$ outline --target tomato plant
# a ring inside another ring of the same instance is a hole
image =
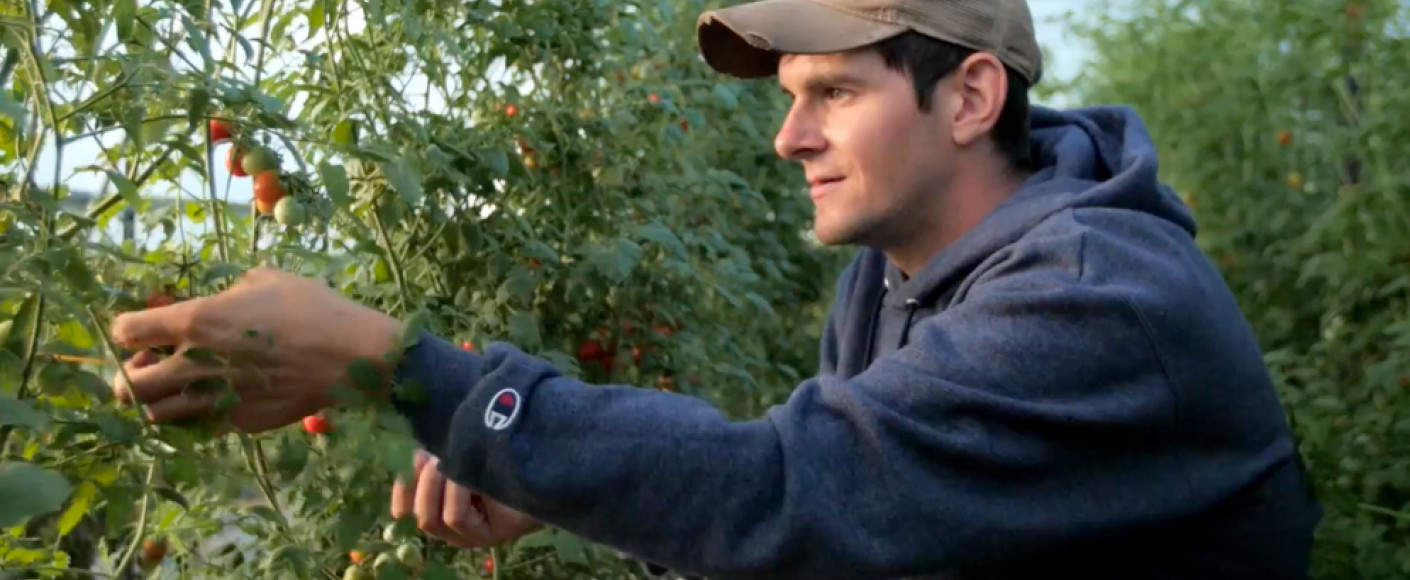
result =
[[[703,3],[628,4],[588,1],[486,4],[427,0],[269,0],[217,2],[58,0],[0,5],[0,189],[0,257],[8,274],[0,290],[0,515],[0,572],[24,577],[279,578],[575,578],[628,576],[635,568],[612,549],[552,528],[491,550],[459,550],[425,538],[410,521],[391,522],[388,497],[394,475],[409,471],[415,445],[403,420],[348,400],[298,426],[257,435],[224,432],[211,422],[157,426],[114,401],[108,386],[128,353],[113,347],[107,324],[117,312],[166,305],[219,292],[249,266],[267,264],[319,278],[348,296],[474,346],[506,340],[588,381],[674,390],[709,399],[735,417],[755,416],[816,368],[816,340],[836,272],[848,254],[819,249],[807,234],[811,213],[798,168],[776,158],[769,141],[783,106],[770,82],[732,82],[708,70],[695,53],[693,25]],[[573,355],[589,339],[603,347],[586,362]]]
[[[1142,114],[1161,151],[1161,169],[1177,190],[1199,202],[1190,204],[1200,225],[1199,243],[1218,262],[1260,338],[1300,442],[1301,452],[1327,513],[1318,531],[1312,578],[1333,580],[1407,577],[1410,573],[1410,394],[1410,251],[1410,211],[1404,202],[1408,183],[1398,161],[1410,139],[1410,56],[1403,31],[1410,6],[1398,0],[1324,0],[1301,2],[1214,0],[1191,6],[1154,0],[1136,0],[1117,14],[1093,10],[1073,28],[1077,36],[1091,41],[1096,55],[1083,82],[1070,88],[1081,103],[1129,103]]]

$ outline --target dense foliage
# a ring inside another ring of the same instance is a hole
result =
[[[348,408],[274,433],[210,437],[205,425],[151,426],[113,402],[106,385],[118,367],[106,326],[116,312],[212,294],[253,264],[273,264],[323,279],[354,298],[402,317],[424,319],[432,331],[472,348],[505,339],[591,381],[680,391],[712,399],[733,416],[756,415],[816,368],[817,334],[841,254],[820,251],[806,235],[811,214],[798,172],[774,156],[770,137],[780,111],[775,87],[720,79],[696,57],[693,28],[700,2],[363,0],[151,1],[4,3],[0,26],[4,89],[0,96],[0,264],[5,269],[0,310],[0,578],[92,576],[64,569],[139,571],[166,578],[395,578],[418,572],[424,577],[568,578],[628,569],[615,552],[551,530],[501,550],[466,552],[425,540],[407,521],[393,528],[388,511],[392,475],[411,466],[412,439],[397,418]],[[75,206],[71,182],[100,175],[96,203]],[[131,208],[141,236],[114,239],[111,225]]]
[[[695,54],[693,26],[702,2],[360,0],[144,1],[33,0],[0,4],[0,370],[0,578],[180,577],[185,578],[557,578],[623,576],[634,570],[611,550],[550,530],[494,551],[451,550],[388,518],[393,472],[409,468],[412,443],[401,421],[348,408],[272,434],[211,437],[202,425],[152,427],[112,401],[107,386],[119,358],[106,329],[114,313],[217,292],[251,264],[268,263],[322,278],[352,297],[401,317],[423,316],[433,331],[473,348],[505,339],[587,380],[687,392],[713,400],[734,417],[755,416],[816,368],[816,336],[843,253],[819,250],[805,235],[811,215],[796,169],[775,158],[769,141],[782,105],[770,83],[733,83],[709,71]],[[1259,333],[1329,516],[1319,533],[1314,577],[1325,580],[1399,578],[1410,571],[1410,261],[1406,177],[1396,154],[1409,141],[1405,4],[1394,0],[1124,0],[1121,9],[1089,11],[1073,27],[1096,51],[1085,75],[1043,89],[1085,103],[1130,103],[1144,116],[1160,147],[1163,172],[1197,213],[1202,248],[1220,264]],[[119,216],[135,210],[139,236],[114,236]]]
[[[1142,114],[1159,146],[1164,176],[1185,196],[1201,225],[1200,244],[1220,266],[1256,328],[1296,428],[1302,451],[1329,512],[1318,534],[1314,578],[1329,580],[1403,578],[1410,574],[1410,307],[1410,185],[1401,155],[1410,139],[1410,47],[1406,41],[1407,3],[1397,0],[1207,0],[1196,2],[1129,0],[1110,10],[1095,10],[1075,21],[1076,36],[1092,43],[1096,56],[1086,75],[1070,83],[1079,104],[1130,104]]]

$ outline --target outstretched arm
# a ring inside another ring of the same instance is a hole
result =
[[[1060,542],[1111,539],[1200,509],[1223,489],[1195,496],[1187,484],[1190,456],[1176,435],[1174,396],[1141,320],[1126,296],[1112,290],[1083,286],[1059,273],[1037,271],[992,279],[963,303],[921,322],[910,344],[849,381],[826,374],[801,383],[788,401],[756,420],[732,421],[705,401],[688,396],[616,385],[591,385],[558,374],[550,364],[505,344],[493,344],[482,357],[430,336],[408,354],[399,376],[430,388],[430,404],[397,403],[449,477],[546,522],[684,572],[735,578],[773,577],[818,578],[896,577],[937,569],[963,569],[1059,547]],[[1207,461],[1242,461],[1236,452]]]

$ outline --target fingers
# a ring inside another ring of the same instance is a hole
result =
[[[217,402],[224,393],[218,392],[194,392],[187,390],[175,395],[155,401],[147,405],[145,409],[148,420],[155,423],[165,423],[183,419],[211,416],[216,410]]]
[[[140,350],[123,363],[121,372],[117,373],[112,388],[115,397],[121,404],[133,404],[131,390],[127,382],[127,377],[137,370],[150,366],[162,360],[156,353],[148,350]]]
[[[453,543],[468,549],[487,547],[494,544],[487,521],[480,508],[480,496],[472,490],[451,481],[447,481],[444,493],[441,517],[445,525],[462,541]]]
[[[446,480],[437,468],[437,461],[433,459],[420,471],[417,479],[414,503],[414,510],[418,526],[424,532],[438,536],[446,536],[452,533],[442,520],[444,492]]]
[[[429,535],[456,546],[468,549],[489,545],[461,534],[462,527],[475,531],[472,523],[480,516],[471,505],[471,494],[469,490],[450,481],[439,471],[437,458],[432,457],[420,472],[415,493],[415,511],[418,528]]]
[[[114,320],[111,329],[113,340],[120,345],[129,348],[141,348],[151,346],[181,345],[189,342],[188,333],[193,326],[191,322],[195,309],[207,298],[198,298],[164,306],[119,314]]]
[[[520,535],[523,531],[515,531],[524,526],[511,525],[500,531],[496,531],[487,510],[493,506],[484,496],[445,477],[439,470],[439,461],[424,450],[417,450],[410,481],[398,476],[393,484],[391,513],[395,520],[411,515],[415,517],[418,528],[428,535],[462,548],[471,549],[493,546],[505,540],[501,535]],[[523,517],[505,508],[500,508],[502,517],[510,524],[515,517]]]
[[[430,454],[423,450],[417,449],[414,459],[412,474],[409,482],[399,474],[393,484],[391,514],[394,519],[399,519],[415,513],[415,500],[418,487],[417,482],[424,467],[429,462]]]
[[[135,400],[150,405],[179,394],[189,385],[196,381],[224,376],[228,372],[225,367],[200,363],[190,357],[179,354],[164,358],[148,351],[142,351],[124,363],[125,373],[119,373],[114,382],[113,388],[116,399],[129,404]]]

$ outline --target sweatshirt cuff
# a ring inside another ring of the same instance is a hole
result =
[[[409,420],[415,438],[429,452],[443,459],[453,417],[482,375],[484,360],[481,355],[464,350],[441,338],[424,331],[414,345],[404,352],[394,374],[394,390],[391,397],[391,402],[396,411]]]

